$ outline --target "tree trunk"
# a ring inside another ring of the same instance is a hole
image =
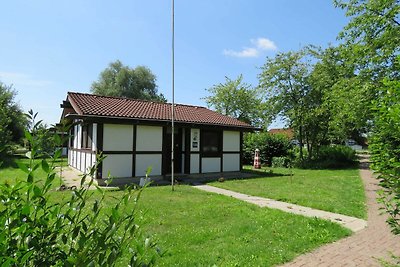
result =
[[[303,160],[303,127],[301,126],[299,126],[299,137],[300,153],[300,158],[302,162]]]

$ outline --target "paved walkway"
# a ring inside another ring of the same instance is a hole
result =
[[[287,203],[264,198],[251,196],[206,185],[194,186],[197,188],[206,191],[234,197],[259,206],[279,209],[285,211],[306,216],[317,217],[330,220],[340,224],[356,232],[352,236],[324,246],[310,253],[299,256],[293,261],[284,265],[285,267],[332,266],[381,266],[379,259],[390,260],[390,253],[400,256],[400,236],[394,236],[391,232],[385,221],[386,217],[379,208],[376,199],[376,190],[379,188],[376,180],[369,169],[367,159],[363,159],[361,165],[360,174],[364,183],[368,208],[368,221],[333,213],[322,211]]]
[[[325,211],[313,209],[308,207],[301,206],[289,203],[279,201],[271,199],[253,196],[248,195],[232,191],[211,186],[207,185],[197,185],[196,188],[209,192],[215,193],[228,196],[248,202],[257,205],[261,207],[266,207],[274,209],[278,209],[287,212],[305,216],[310,217],[315,217],[323,219],[332,221],[338,223],[347,228],[355,232],[359,231],[363,229],[367,226],[367,222],[361,219],[348,216]]]
[[[285,265],[286,267],[315,266],[381,266],[379,259],[390,260],[390,252],[400,257],[400,236],[395,236],[391,233],[389,228],[385,221],[386,217],[379,208],[376,199],[377,195],[376,190],[380,188],[368,167],[367,159],[363,159],[361,166],[360,174],[364,183],[368,208],[368,227],[365,229],[356,233],[349,237],[327,245],[320,248],[310,253],[299,256],[293,261]]]

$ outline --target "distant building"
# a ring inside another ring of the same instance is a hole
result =
[[[291,128],[285,128],[287,129],[281,128],[274,128],[276,129],[271,129],[267,131],[271,134],[278,134],[282,135],[287,136],[289,140],[292,140],[294,137],[294,130]]]

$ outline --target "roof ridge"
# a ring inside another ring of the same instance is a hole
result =
[[[92,96],[99,97],[117,99],[125,99],[135,101],[143,102],[160,104],[167,105],[172,105],[172,103],[166,102],[159,102],[152,100],[148,100],[125,97],[110,96],[106,96],[97,94],[86,93],[78,92],[74,92],[68,91],[67,94],[75,94]],[[186,104],[174,103],[175,106],[183,106],[199,108],[207,109],[207,108],[202,106],[192,105]]]

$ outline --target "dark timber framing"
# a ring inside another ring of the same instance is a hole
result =
[[[170,153],[167,149],[166,139],[169,134],[168,130],[170,123],[162,121],[147,121],[127,119],[104,118],[79,116],[83,123],[97,123],[96,148],[96,152],[88,148],[69,148],[75,162],[75,166],[86,169],[87,165],[87,161],[89,154],[92,161],[94,154],[113,155],[132,155],[132,167],[131,176],[136,177],[136,165],[137,155],[161,155],[161,175],[167,175],[167,164],[171,164],[167,160],[166,153]],[[223,172],[228,167],[224,165],[224,155],[234,154],[239,156],[239,170],[242,170],[243,166],[242,160],[243,158],[243,132],[250,130],[245,128],[194,124],[184,123],[177,123],[176,128],[178,133],[180,150],[179,157],[175,159],[180,162],[179,168],[183,174],[191,174],[191,157],[198,154],[198,174],[204,173],[203,159],[208,158],[214,158],[219,160],[219,172]],[[104,134],[104,124],[111,124],[132,125],[133,129],[132,140],[132,149],[124,151],[103,150]],[[137,151],[137,129],[138,125],[149,126],[157,126],[162,127],[162,146],[161,151]],[[223,143],[224,141],[224,131],[228,131],[239,132],[240,136],[240,147],[239,151],[224,151]],[[204,151],[203,146],[205,137],[204,132],[215,133],[218,140],[218,147],[217,151]],[[192,129],[199,129],[199,151],[192,151],[192,142],[191,137]],[[103,175],[103,164],[99,163],[96,175],[97,179],[102,179]],[[78,118],[78,116],[73,117]]]

